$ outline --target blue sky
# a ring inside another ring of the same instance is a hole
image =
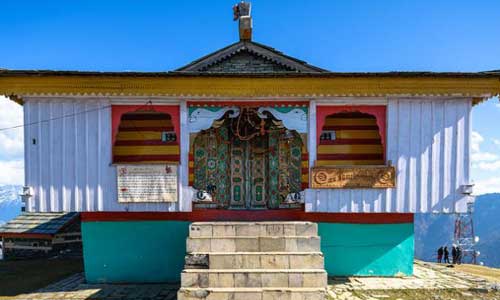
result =
[[[254,40],[274,47],[287,54],[305,60],[314,65],[334,71],[478,71],[500,69],[500,1],[433,1],[429,0],[411,1],[402,0],[356,1],[274,1],[254,0],[252,10],[254,25]],[[0,49],[0,68],[19,69],[93,70],[108,71],[166,71],[182,66],[197,58],[237,40],[237,23],[232,21],[232,5],[237,1],[129,1],[123,0],[91,1],[42,1],[2,0],[0,6],[3,13],[0,19],[0,31],[3,43]],[[473,115],[474,138],[472,175],[480,192],[500,191],[500,133],[494,126],[500,117],[500,104],[493,100],[475,107]],[[22,177],[22,143],[20,130],[0,133],[0,174],[0,183],[19,182]],[[0,127],[23,122],[19,108],[4,99],[0,99]]]

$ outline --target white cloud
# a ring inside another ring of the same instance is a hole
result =
[[[21,128],[5,130],[0,131],[0,159],[4,160],[15,159],[20,159],[23,155],[23,129]],[[24,124],[23,123],[23,116],[22,107],[16,103],[0,95],[0,112],[1,116],[0,121],[0,128],[7,128]]]
[[[7,184],[24,185],[24,162],[21,160],[13,160],[9,161],[0,161],[0,184]]]
[[[500,108],[500,103],[496,103],[495,106],[498,108]]]
[[[486,152],[481,151],[481,145],[485,140],[483,136],[476,131],[473,130],[471,140],[471,149],[472,151],[471,155],[472,167],[477,169],[488,170],[497,170],[497,167],[500,163],[500,156],[494,153]]]
[[[474,188],[474,194],[479,195],[485,194],[488,193],[496,193],[500,192],[500,177],[492,177],[494,178],[489,178],[484,180],[476,181],[473,190]]]
[[[493,138],[491,139],[492,141],[495,145],[500,147],[500,139]]]
[[[471,159],[473,162],[492,161],[499,159],[499,156],[495,154],[487,152],[479,152],[475,153],[472,153],[471,155]]]
[[[497,161],[487,162],[482,162],[476,163],[472,166],[474,167],[481,170],[488,171],[495,171],[500,170],[500,160],[495,160]]]
[[[471,142],[471,148],[472,152],[479,152],[480,150],[480,145],[484,140],[484,139],[478,132],[474,131],[472,131]]]
[[[23,142],[23,135],[22,130],[17,130],[16,128],[16,132],[0,132],[0,158],[4,159],[13,158],[19,158],[23,156],[24,149]]]
[[[15,128],[17,129],[12,129],[0,131],[0,184],[18,184],[22,185],[24,181],[24,177],[23,146],[23,128]],[[0,96],[0,128],[6,128],[21,125],[23,122],[23,114],[21,106],[6,98],[7,97]]]

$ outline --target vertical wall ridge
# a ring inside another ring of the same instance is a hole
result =
[[[31,102],[25,102],[23,109],[23,114],[24,130],[23,134],[24,148],[24,175],[25,173],[24,184],[26,186],[31,186],[32,179],[31,170],[32,172],[31,163],[30,139],[31,135]],[[32,198],[29,198],[25,204],[26,211],[31,212],[33,211],[33,207]]]

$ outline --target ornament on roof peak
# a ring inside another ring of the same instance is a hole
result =
[[[251,7],[251,3],[242,1],[241,2],[233,6],[233,21],[239,20],[239,33],[240,41],[250,41],[252,38],[252,28]]]

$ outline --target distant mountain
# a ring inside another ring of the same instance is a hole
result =
[[[500,267],[500,194],[486,194],[477,197],[474,206],[473,220],[474,224],[475,235],[479,236],[480,240],[477,246],[477,250],[481,253],[478,260],[489,266],[496,267]],[[451,246],[453,239],[456,215],[452,214],[415,214],[415,256],[420,259],[434,262],[437,248],[443,245]]]
[[[0,185],[0,225],[12,219],[21,213],[22,203],[19,194],[22,190],[22,186],[14,185]]]

